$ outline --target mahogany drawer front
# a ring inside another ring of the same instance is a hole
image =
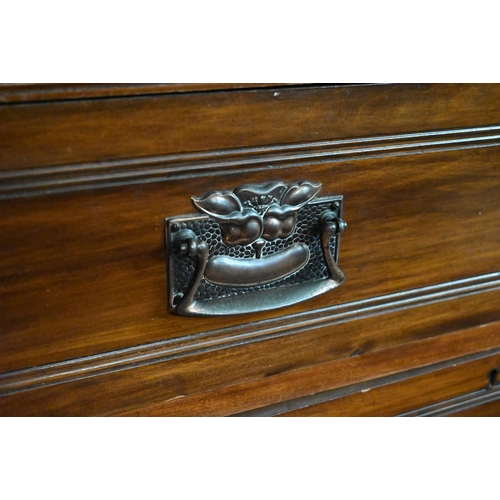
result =
[[[190,213],[190,195],[201,195],[207,187],[227,189],[237,185],[241,177],[234,175],[163,183],[7,200],[1,202],[3,216],[0,222],[0,257],[2,264],[3,351],[9,354],[0,360],[2,372],[160,341],[232,327],[243,332],[256,321],[272,320],[325,308],[328,315],[339,305],[496,272],[499,259],[500,181],[495,162],[497,147],[316,165],[280,171],[279,177],[289,182],[304,177],[323,183],[323,193],[343,193],[345,202],[344,218],[350,226],[341,237],[339,264],[347,276],[346,283],[332,292],[297,305],[269,312],[213,318],[187,318],[166,312],[163,218],[169,216]],[[249,173],[244,179],[249,182],[265,182],[270,173]],[[499,276],[493,276],[479,284],[492,287]],[[441,288],[423,293],[439,293]]]
[[[240,90],[12,104],[0,106],[0,163],[0,253],[1,335],[4,354],[0,360],[0,386],[6,395],[0,402],[0,413],[25,412],[63,414],[118,414],[130,412],[189,413],[189,407],[164,401],[206,397],[218,408],[209,394],[255,383],[255,392],[264,380],[330,363],[341,363],[354,354],[361,357],[467,331],[475,332],[483,324],[495,325],[490,338],[463,343],[450,358],[470,355],[500,346],[495,327],[500,318],[494,300],[500,288],[500,242],[499,109],[494,105],[500,92],[499,85],[371,85],[341,87]],[[348,280],[340,288],[306,302],[278,310],[214,318],[188,318],[166,311],[163,218],[193,212],[190,198],[214,189],[233,189],[242,183],[261,183],[274,179],[292,182],[303,179],[324,184],[321,193],[344,195],[344,217],[350,226],[341,238],[339,263]],[[219,408],[215,414],[232,414],[275,403],[260,398],[249,403]],[[419,367],[415,366],[380,367],[369,378]],[[99,386],[111,396],[105,401],[92,395]],[[353,383],[345,373],[331,388]],[[202,409],[193,401],[192,414]],[[287,398],[301,397],[289,390]],[[439,363],[436,356],[425,363]]]

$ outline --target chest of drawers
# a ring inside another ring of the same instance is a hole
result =
[[[0,415],[447,415],[500,414],[497,374],[500,357],[500,85],[243,85],[2,85],[0,93]],[[338,262],[347,279],[341,286],[303,302],[269,310],[219,316],[186,317],[168,309],[164,219],[195,212],[190,198],[214,191],[228,192],[243,184],[263,185],[278,180],[289,186],[303,180],[322,185],[320,196],[342,195],[347,230],[342,234]]]

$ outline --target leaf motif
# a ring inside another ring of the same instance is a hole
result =
[[[284,194],[281,200],[280,206],[288,205],[295,207],[298,209],[314,198],[317,195],[321,188],[321,183],[312,183],[308,181],[304,181],[290,187]]]
[[[237,197],[232,192],[227,191],[223,192],[210,192],[199,198],[192,197],[192,201],[194,205],[198,210],[207,214],[217,219],[221,219],[225,220],[229,218],[229,216],[235,212],[241,212],[243,208]]]

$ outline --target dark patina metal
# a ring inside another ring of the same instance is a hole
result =
[[[203,215],[197,214],[168,218],[165,223],[167,261],[168,307],[183,315],[201,316],[234,314],[273,309],[303,301],[337,287],[345,281],[345,276],[338,266],[339,236],[348,225],[342,220],[343,197],[339,196],[316,198],[322,184],[305,181],[287,184],[277,180],[262,184],[247,184],[230,191],[212,191],[199,198],[192,197],[193,204]]]

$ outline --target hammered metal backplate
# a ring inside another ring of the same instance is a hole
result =
[[[274,309],[306,300],[341,285],[346,278],[338,266],[339,237],[347,225],[342,219],[343,199],[340,195],[321,198],[316,198],[322,184],[305,181],[287,184],[278,180],[262,184],[247,184],[230,191],[212,191],[199,198],[192,197],[193,204],[201,213],[167,218],[165,224],[168,293],[168,307],[182,315],[201,316],[227,315]]]

